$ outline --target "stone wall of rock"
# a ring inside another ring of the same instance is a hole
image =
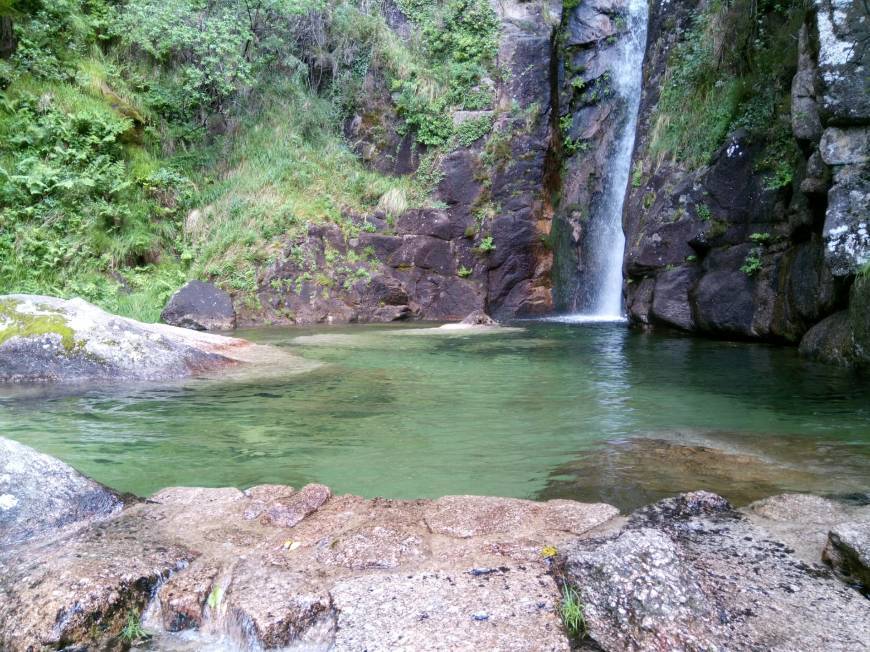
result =
[[[440,179],[433,196],[440,208],[388,211],[355,217],[360,233],[348,235],[334,226],[312,226],[304,237],[288,243],[272,265],[260,275],[258,307],[238,306],[240,323],[380,322],[407,319],[458,320],[479,309],[499,318],[547,313],[552,309],[550,274],[553,256],[547,244],[551,218],[548,190],[552,168],[551,58],[554,36],[561,19],[561,3],[553,0],[494,2],[493,6],[501,22],[498,67],[506,72],[497,80],[488,80],[496,91],[493,111],[457,112],[453,117],[455,124],[472,119],[492,119],[492,131],[469,145],[457,145],[437,161]],[[397,175],[415,172],[425,151],[399,134],[399,120],[379,72],[373,69],[366,81],[371,103],[347,123],[345,133],[354,149],[374,168]],[[387,3],[387,23],[401,36],[408,37],[409,23],[397,7]]]
[[[671,52],[703,3],[683,0],[676,2],[652,2],[644,73],[644,90],[634,158],[637,176],[629,189],[624,212],[626,299],[631,322],[644,326],[660,325],[724,337],[799,343],[814,325],[847,306],[850,284],[870,258],[868,231],[868,95],[866,82],[868,18],[866,4],[849,0],[821,0],[809,11],[799,35],[797,71],[791,89],[792,134],[804,155],[792,185],[772,190],[757,167],[764,143],[752,142],[742,130],[733,132],[708,165],[696,169],[654,156],[650,149],[659,88]],[[822,340],[816,332],[811,341]]]

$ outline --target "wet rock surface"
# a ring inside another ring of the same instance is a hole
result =
[[[605,650],[648,649],[794,650],[799,649],[854,650],[866,648],[866,624],[870,614],[870,604],[860,594],[837,580],[820,565],[810,565],[793,556],[793,550],[734,510],[723,498],[702,491],[667,499],[634,513],[623,531],[606,538],[580,541],[562,554],[564,579],[578,590],[584,605],[588,636]]]
[[[80,299],[67,300],[33,295],[0,295],[0,382],[60,382],[94,380],[162,380],[188,377],[196,374],[223,369],[266,357],[290,359],[288,355],[240,339],[224,337],[161,324],[147,324],[108,313]]]
[[[161,314],[161,321],[170,325],[197,330],[231,330],[235,327],[236,317],[231,296],[210,283],[194,280],[187,283],[172,296]]]
[[[742,506],[772,495],[788,491],[812,491],[823,495],[833,491],[860,492],[865,486],[850,481],[838,473],[837,466],[847,460],[853,465],[854,477],[863,477],[870,473],[870,461],[860,449],[835,441],[809,441],[803,436],[773,436],[768,434],[702,431],[652,433],[647,437],[611,440],[598,449],[586,452],[575,461],[554,468],[552,480],[538,498],[572,498],[586,501],[603,500],[627,512],[675,493],[706,488],[724,495],[734,504]],[[815,541],[820,550],[826,534],[824,530]],[[761,436],[765,439],[763,448],[756,445]]]

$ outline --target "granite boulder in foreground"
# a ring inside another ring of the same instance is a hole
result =
[[[542,502],[483,496],[449,496],[434,500],[392,500],[333,495],[326,486],[313,484],[297,490],[283,485],[260,485],[243,492],[236,489],[170,488],[116,513],[70,523],[38,538],[0,547],[0,649],[13,651],[49,648],[100,649],[123,644],[119,634],[131,618],[139,618],[152,635],[147,650],[225,649],[388,650],[569,650],[572,643],[560,620],[562,581],[582,595],[589,639],[605,650],[737,650],[864,650],[870,603],[820,565],[801,560],[763,524],[779,518],[777,505],[757,509],[754,516],[734,511],[717,495],[699,492],[661,501],[622,519],[610,505],[558,500]],[[72,485],[85,480],[69,469],[67,478]]]
[[[29,295],[0,295],[0,382],[27,382],[105,380],[162,380],[186,377],[249,362],[277,359],[290,356],[269,347],[258,346],[241,339],[224,337],[161,324],[149,324],[111,314],[80,299],[65,300],[52,297]]]

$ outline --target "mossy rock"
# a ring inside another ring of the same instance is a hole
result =
[[[20,301],[7,298],[0,301],[0,346],[13,337],[20,337],[24,338],[55,334],[60,337],[63,348],[69,353],[82,344],[76,341],[73,330],[68,324],[67,318],[57,310],[54,314],[35,314],[19,311]]]

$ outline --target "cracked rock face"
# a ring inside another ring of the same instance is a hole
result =
[[[857,592],[840,583],[820,563],[809,564],[794,555],[794,550],[774,537],[772,533],[731,508],[723,498],[703,491],[664,500],[633,513],[626,528],[609,538],[582,540],[564,553],[564,577],[582,596],[589,636],[605,650],[795,650],[799,649],[856,650],[866,647],[866,624],[870,615],[870,604]],[[817,514],[817,503],[810,499],[785,499],[756,510],[778,518],[785,512]]]

